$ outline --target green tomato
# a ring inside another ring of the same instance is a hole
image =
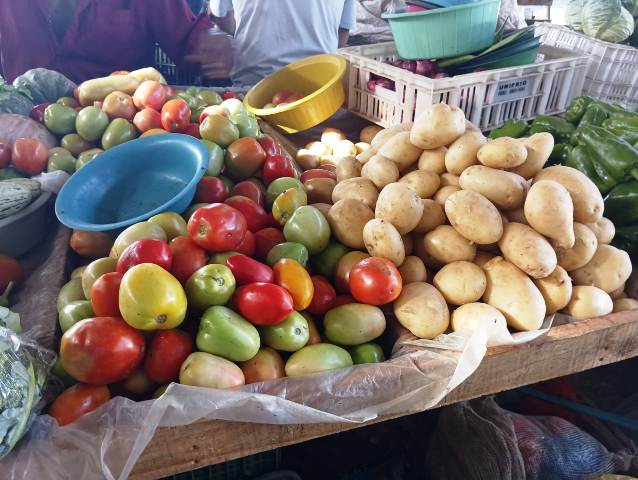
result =
[[[208,263],[213,264],[226,265],[227,259],[233,256],[237,255],[241,255],[243,254],[233,251],[229,251],[225,252],[218,252],[212,254]]]
[[[48,106],[44,112],[44,124],[50,131],[58,135],[65,135],[75,131],[75,124],[77,113],[74,109],[64,105],[56,103]]]
[[[300,313],[293,311],[281,324],[259,327],[259,333],[264,344],[277,350],[288,352],[294,352],[300,349],[306,345],[309,339],[309,328],[307,320]]]
[[[56,305],[58,313],[68,304],[74,301],[86,300],[86,298],[82,286],[82,282],[81,278],[72,278],[70,281],[63,285],[58,294]]]
[[[72,175],[75,171],[76,158],[70,154],[58,153],[50,157],[48,161],[47,168],[47,172],[60,171],[64,171]]]
[[[187,92],[181,92],[176,95],[176,97],[185,101],[189,107],[191,111],[195,110],[203,106],[197,98]]]
[[[292,188],[287,190],[276,198],[272,206],[272,214],[274,218],[279,224],[284,225],[289,220],[292,215],[299,207],[307,205],[307,195],[304,189]]]
[[[199,87],[193,86],[188,86],[184,93],[190,96],[195,96],[199,93],[201,89]]]
[[[370,342],[355,346],[350,348],[349,352],[353,360],[354,364],[379,363],[385,361],[385,356],[383,350],[378,344]]]
[[[94,147],[94,143],[89,142],[76,133],[72,133],[66,135],[62,138],[60,143],[62,147],[67,149],[72,155],[77,157],[81,153]]]
[[[193,123],[199,123],[199,118],[205,107],[201,107],[194,109],[191,111],[190,122]]]
[[[238,113],[242,113],[246,111],[243,102],[240,100],[235,98],[231,98],[224,101],[220,104],[230,112],[231,116]]]
[[[310,206],[302,206],[296,209],[285,225],[283,231],[285,239],[290,242],[297,242],[305,245],[311,255],[317,254],[323,251],[328,245],[330,238],[330,228],[326,219],[317,208]]]
[[[227,177],[222,175],[217,176],[226,184],[229,193],[230,192],[231,192],[234,186],[235,185],[233,181]]]
[[[220,95],[216,91],[212,90],[201,90],[195,95],[199,100],[207,106],[218,105],[222,103],[222,99]]]
[[[248,116],[248,119],[245,125],[239,126],[240,137],[247,137],[258,138],[261,134],[258,121],[254,116]],[[294,166],[295,161],[292,165]]]
[[[94,313],[91,302],[86,300],[79,300],[77,301],[73,301],[64,306],[59,313],[59,322],[62,332],[65,332],[78,322],[84,319],[94,317]]]
[[[327,247],[318,255],[312,258],[312,265],[314,270],[320,274],[328,278],[332,278],[335,274],[338,262],[349,250],[347,247],[335,241],[330,241]]]
[[[74,108],[78,106],[78,102],[75,98],[66,96],[64,97],[59,97],[55,103]]]
[[[300,190],[305,191],[303,184],[297,179],[292,177],[281,177],[271,182],[266,191],[266,201],[268,206],[271,207],[278,196],[283,193],[287,190],[291,188],[296,188]]]
[[[289,242],[285,242],[274,246],[268,253],[266,261],[268,265],[272,267],[280,260],[284,258],[292,258],[305,267],[308,260],[308,251],[306,247],[299,243]]]
[[[121,118],[115,118],[108,126],[104,132],[101,142],[102,142],[102,147],[106,150],[136,138],[137,136],[137,131],[131,123],[125,119]]]
[[[182,215],[182,216],[187,223],[190,219],[190,218],[195,211],[200,208],[209,205],[206,203],[196,203],[191,205],[186,209]]]
[[[116,270],[117,258],[107,257],[98,259],[90,263],[82,274],[81,283],[84,294],[84,299],[89,300],[91,299],[91,290],[93,285],[97,279],[106,273],[114,272]]]
[[[100,154],[103,153],[103,150],[99,148],[92,148],[94,149],[87,150],[83,152],[79,155],[75,165],[76,171],[80,169],[93,160]]]
[[[188,280],[185,285],[185,290],[187,297],[189,306],[202,310],[214,305],[223,305],[227,303],[234,292],[236,286],[235,279],[229,268],[221,264],[208,264],[195,271]]]
[[[352,303],[336,307],[326,312],[323,323],[324,327],[324,334],[327,340],[333,343],[341,345],[357,345],[369,342],[379,337],[384,331],[386,327],[386,320],[382,310],[378,307],[372,305],[356,303]]]
[[[344,349],[335,345],[324,343],[317,343],[319,344],[309,345],[304,347],[291,355],[285,365],[285,374],[290,377],[304,375],[352,366],[353,362],[349,353]]]
[[[106,113],[94,106],[87,106],[80,111],[77,116],[75,122],[75,127],[78,134],[84,139],[91,142],[99,140],[102,136],[109,124],[109,119]]]
[[[49,160],[52,156],[60,154],[64,154],[71,155],[71,153],[68,149],[60,147],[56,147],[49,149],[48,154],[48,156]]]
[[[224,164],[224,150],[220,146],[215,143],[208,140],[201,140],[207,148],[209,153],[208,166],[205,175],[209,176],[218,177]]]
[[[220,356],[232,361],[247,361],[256,355],[260,347],[260,337],[256,328],[239,314],[228,308],[221,306],[212,306],[203,313],[196,338],[196,344],[199,350],[212,354]]]
[[[77,383],[78,383],[64,368],[61,361],[61,357],[60,359],[59,355],[51,369],[51,374],[61,381],[65,388],[67,388]]]
[[[222,148],[226,148],[240,137],[239,131],[236,125],[233,124],[230,119],[220,115],[208,115],[200,125],[200,134],[202,139],[211,141],[217,144]]]

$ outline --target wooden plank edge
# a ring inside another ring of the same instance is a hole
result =
[[[444,398],[438,407],[578,372],[638,356],[638,311],[619,313],[558,326],[551,329],[546,336],[524,345],[492,348],[473,376]],[[274,425],[219,421],[204,421],[181,427],[159,428],[135,467],[130,478],[138,480],[154,479],[207,466],[349,430],[397,418],[406,414],[398,414],[378,418],[362,424],[334,424]]]

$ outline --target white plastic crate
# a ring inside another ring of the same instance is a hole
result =
[[[389,63],[397,59],[398,55],[393,42],[382,43],[341,49],[337,52],[349,61],[349,70],[345,78],[348,110],[384,127],[411,121],[422,111],[433,104],[442,102],[460,107],[468,119],[484,131],[500,126],[508,119],[530,119],[540,114],[556,114],[564,111],[572,98],[581,94],[589,57],[550,47],[540,47],[545,60],[529,65],[491,70],[439,79],[432,79],[395,67]],[[367,84],[372,74],[387,78],[395,82],[395,91],[377,86],[374,92],[368,91]]]
[[[579,54],[584,54],[590,56],[591,60],[587,75],[587,81],[584,86],[583,93],[604,100],[614,101],[633,106],[638,106],[638,49],[627,45],[623,45],[606,42],[592,38],[584,34],[576,32],[566,27],[550,24],[543,24],[541,31],[544,36],[543,43],[555,47],[569,50]]]

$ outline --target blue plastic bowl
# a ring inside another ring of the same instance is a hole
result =
[[[107,231],[120,229],[145,220],[156,214],[167,211],[182,213],[190,204],[195,194],[196,186],[206,170],[208,163],[208,151],[203,143],[191,136],[179,134],[164,134],[130,141],[108,150],[100,155],[70,177],[59,193],[55,205],[55,212],[60,222],[70,228],[87,231]]]

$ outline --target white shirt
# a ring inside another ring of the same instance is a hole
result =
[[[236,23],[234,50],[234,67],[231,75],[234,85],[247,86],[253,85],[266,76],[288,64],[308,56],[324,53],[334,53],[338,48],[338,29],[342,28],[350,30],[354,28],[356,23],[356,0],[210,0],[211,11],[214,16],[223,17],[233,10]]]

